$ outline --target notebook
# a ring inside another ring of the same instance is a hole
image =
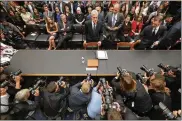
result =
[[[106,60],[108,59],[107,51],[102,51],[98,50],[96,53],[96,56],[97,58],[103,60],[101,59]]]

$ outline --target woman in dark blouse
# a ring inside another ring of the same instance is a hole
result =
[[[44,21],[43,16],[44,15],[35,8],[33,10],[34,12],[33,17],[36,23],[40,23]]]
[[[80,7],[77,7],[77,10],[75,16],[75,22],[76,24],[80,24],[83,25],[85,21],[85,17],[83,13],[82,12]]]
[[[65,5],[65,13],[66,17],[69,22],[73,23],[74,18],[72,13],[70,11],[69,6]]]
[[[124,22],[121,30],[121,34],[119,34],[120,38],[119,36],[120,41],[125,42],[130,42],[131,40],[130,34],[131,30],[131,27],[130,16],[127,16]]]
[[[61,14],[62,14],[59,9],[60,8],[56,6],[55,8],[54,17],[54,21],[60,23],[61,19]]]

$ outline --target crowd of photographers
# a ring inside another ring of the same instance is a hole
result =
[[[111,80],[107,80],[106,78],[92,79],[91,74],[87,74],[87,78],[82,81],[75,84],[72,84],[63,77],[61,77],[48,81],[46,77],[37,77],[29,87],[25,87],[26,80],[21,77],[21,70],[8,74],[3,69],[7,67],[1,67],[0,89],[1,91],[1,119],[13,119],[22,120],[26,119],[37,120],[51,120],[55,119],[58,120],[62,119],[77,120],[81,119],[86,120],[90,119],[93,120],[163,120],[170,119],[180,120],[181,118],[181,67],[174,67],[167,65],[163,65],[162,63],[157,66],[162,70],[160,72],[156,72],[152,69],[148,69],[144,64],[140,69],[144,71],[144,74],[138,73],[136,74],[120,67],[117,68],[118,71],[115,77]]]
[[[128,1],[130,0],[122,1],[113,0],[107,1],[72,1],[74,0],[66,1],[61,0],[57,1],[42,1],[36,2],[32,1],[6,1],[0,2],[1,18],[0,22],[1,34],[1,42],[8,45],[12,46],[16,49],[26,49],[33,48],[25,42],[25,37],[33,31],[28,27],[32,26],[37,25],[41,32],[42,33],[50,35],[49,40],[49,45],[48,50],[55,49],[66,49],[71,47],[68,43],[73,37],[74,30],[73,29],[73,25],[82,26],[83,32],[86,37],[84,40],[84,43],[91,42],[98,42],[98,46],[100,46],[106,49],[112,49],[116,48],[114,45],[115,42],[128,42],[132,43],[136,41],[136,40],[140,40],[140,44],[134,48],[137,49],[165,49],[180,49],[181,35],[181,25],[180,27],[181,19],[181,9],[180,2],[170,1]],[[90,39],[91,30],[86,29],[87,21],[93,20],[92,10],[98,11],[98,23],[96,23],[96,26],[102,26],[97,29],[99,34],[93,34]],[[56,38],[59,41],[57,45],[55,45]],[[42,27],[45,29],[40,29]],[[103,37],[101,38],[101,34]]]

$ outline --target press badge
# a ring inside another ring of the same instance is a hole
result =
[[[132,102],[132,107],[134,107],[134,102]]]

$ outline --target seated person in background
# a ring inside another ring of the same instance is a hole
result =
[[[105,20],[105,33],[104,33],[106,40],[105,38],[104,44],[103,46],[108,49],[112,48],[113,42],[116,38],[118,34],[118,32],[122,26],[124,19],[124,18],[123,14],[119,12],[120,10],[120,6],[119,4],[115,4],[114,7],[113,13],[110,12],[106,15]]]
[[[21,33],[19,29],[14,25],[13,24],[8,22],[4,19],[2,18],[0,21],[0,28],[3,32],[7,33],[11,31],[11,32],[19,34],[22,38],[26,38],[25,37],[23,34],[24,33]]]
[[[57,38],[58,27],[57,23],[52,20],[51,18],[47,17],[46,20],[47,18],[46,23],[46,27],[47,31],[50,35],[49,40],[49,46],[48,50],[51,50],[53,47],[55,49],[56,48],[55,41],[56,36]]]
[[[100,80],[96,87],[95,86],[92,90],[91,99],[87,107],[87,112],[89,117],[93,119],[100,119],[101,110],[102,100],[102,96],[103,86],[102,88],[101,83]]]
[[[9,17],[11,17],[9,19],[11,20],[8,20],[12,23],[21,27],[24,27],[22,25],[26,24],[25,23],[22,19],[20,15],[21,14],[16,13],[18,12],[12,12],[14,11],[10,9],[8,13],[9,13]]]
[[[49,11],[49,9],[47,5],[44,5],[43,8],[44,8],[43,17],[46,22],[46,18],[48,17],[52,19],[53,20],[54,19],[53,14],[53,12]]]
[[[21,10],[21,14],[20,15],[25,23],[28,24],[35,24],[35,21],[31,13],[26,11],[25,8],[21,7],[20,10]]]
[[[101,46],[103,39],[103,33],[102,35],[103,31],[103,27],[101,22],[99,21],[98,20],[98,12],[95,10],[94,9],[91,13],[91,20],[85,22],[85,31],[86,41],[84,41],[84,44],[87,44],[89,42],[98,42],[98,46]]]
[[[98,12],[98,17],[99,21],[103,22],[104,20],[104,12],[102,10],[100,6],[96,6],[95,10],[99,11]]]
[[[80,110],[81,109],[85,108],[90,100],[91,96],[91,86],[90,82],[89,82],[85,80],[82,80],[84,81],[78,83],[74,85],[70,88],[70,94],[68,98],[69,104],[69,108],[71,108],[71,110],[76,111]]]
[[[68,5],[65,5],[65,11],[66,19],[71,23],[75,22],[74,21],[74,17],[72,13],[71,14],[70,9]]]
[[[61,21],[61,14],[62,14],[59,9],[60,8],[56,6],[55,8],[54,17],[54,21],[58,23],[62,22]]]
[[[145,49],[149,49],[153,48],[153,46],[157,45],[166,34],[167,30],[167,28],[166,27],[161,25],[161,21],[162,21],[159,16],[155,16],[157,17],[154,17],[152,24],[153,25],[149,25],[143,29],[139,36],[139,38],[140,40],[141,38],[140,43],[137,47],[136,45],[136,49],[142,50]],[[138,39],[137,37],[136,39]]]
[[[143,26],[142,20],[142,16],[139,16],[135,18],[132,22],[132,26],[131,30],[132,28],[130,35],[133,39],[140,34],[141,30]]]
[[[72,22],[71,24],[68,20],[67,22],[66,15],[63,14],[61,17],[62,21],[58,26],[59,26],[59,34],[60,38],[58,44],[56,48],[57,49],[61,47],[63,44],[63,48],[66,49],[68,45],[68,41],[71,40],[73,35],[72,34]]]
[[[118,38],[119,38],[121,42],[130,42],[131,40],[130,34],[131,30],[131,27],[130,16],[127,16],[124,22],[119,34],[118,33]]]
[[[44,21],[43,18],[43,14],[40,12],[35,8],[33,10],[34,12],[33,17],[36,23],[42,23]]]
[[[91,16],[92,8],[90,5],[87,9],[88,13],[86,16],[86,21],[89,20],[91,20]]]
[[[77,10],[75,16],[75,23],[78,24],[83,25],[83,24],[85,21],[85,17],[83,13],[82,12],[80,7],[77,7]]]
[[[64,111],[66,107],[67,104],[66,103],[67,100],[66,99],[69,93],[69,89],[66,84],[66,82],[62,81],[61,85],[60,85],[56,82],[52,82],[54,81],[50,82],[47,86],[46,90],[45,90],[40,93],[42,98],[43,98],[41,102],[41,107],[43,111],[47,118],[52,120],[58,118],[60,116],[62,117],[60,118],[64,118],[61,116],[64,115]],[[60,114],[63,113],[62,115]],[[61,109],[61,113],[60,111]]]
[[[34,99],[35,101],[36,102],[28,100],[30,96],[31,93],[30,93],[29,89],[23,89],[18,92],[17,93],[15,96],[15,103],[16,103],[12,110],[10,114],[11,114],[13,120],[28,120],[26,119],[33,120],[44,120],[46,119],[42,112],[40,110],[40,103],[39,90],[36,90],[34,95],[35,97]]]
[[[173,19],[174,18],[170,15],[166,15],[164,18],[164,19],[161,24],[162,25],[167,27],[167,31],[168,30],[172,27],[171,23]]]

